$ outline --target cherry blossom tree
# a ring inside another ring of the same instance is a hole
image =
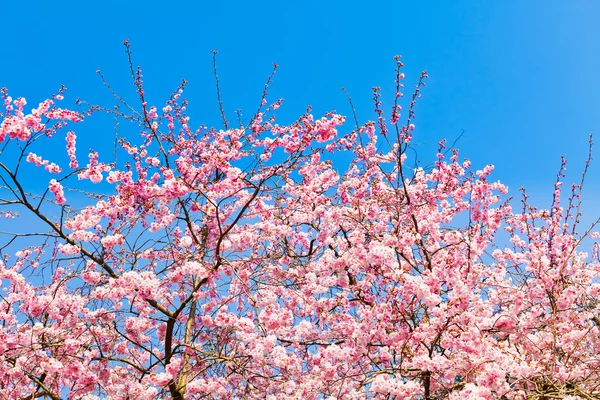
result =
[[[219,97],[222,128],[192,127],[183,95],[185,80],[162,106],[147,104],[140,68],[134,68],[126,41],[132,75],[140,102],[137,108],[121,100],[120,108],[85,107],[80,112],[59,108],[65,89],[26,112],[25,98],[14,99],[2,88],[4,110],[0,130],[0,204],[3,217],[0,318],[0,397],[4,399],[141,399],[600,399],[600,267],[593,229],[579,233],[582,180],[561,204],[564,161],[556,181],[551,209],[535,209],[522,194],[522,208],[514,209],[504,185],[491,179],[492,165],[472,171],[470,162],[441,142],[435,163],[429,168],[415,168],[409,156],[414,129],[414,110],[427,76],[423,71],[405,112],[400,107],[403,77],[401,60],[396,58],[396,94],[389,119],[383,108],[378,87],[374,89],[375,122],[351,123],[335,112],[315,118],[309,110],[290,125],[277,124],[275,114],[283,101],[268,102],[269,76],[258,110],[249,122],[229,123]],[[86,156],[77,146],[77,124],[102,110],[139,128],[139,135],[118,138],[118,157],[91,151]],[[350,155],[349,167],[335,162]]]

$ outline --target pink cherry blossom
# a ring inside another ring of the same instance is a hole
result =
[[[49,190],[54,194],[56,203],[58,204],[62,204],[66,202],[66,198],[64,197],[64,193],[62,185],[57,181],[53,178],[49,183]]]
[[[581,186],[571,188],[568,199],[563,193],[564,160],[547,210],[531,206],[524,191],[521,203],[509,202],[509,188],[494,179],[493,165],[474,166],[440,141],[428,167],[413,168],[408,145],[413,141],[415,108],[428,74],[423,71],[408,106],[402,108],[403,64],[397,56],[394,101],[389,119],[383,109],[380,87],[373,90],[374,120],[355,127],[335,112],[315,117],[309,110],[288,125],[276,122],[281,99],[268,106],[266,88],[257,114],[239,126],[231,127],[222,109],[223,127],[192,129],[182,83],[162,105],[148,106],[141,69],[131,68],[140,108],[128,104],[113,116],[140,132],[117,141],[117,151],[89,151],[86,167],[79,167],[73,124],[82,120],[79,113],[55,107],[63,90],[27,113],[25,100],[1,91],[5,112],[0,123],[0,139],[15,156],[3,160],[2,216],[19,218],[14,234],[3,228],[6,245],[0,264],[2,303],[0,310],[0,398],[5,399],[251,399],[458,399],[597,398],[600,394],[600,269],[596,229],[577,230]],[[47,191],[22,172],[30,169],[41,175],[53,172]]]

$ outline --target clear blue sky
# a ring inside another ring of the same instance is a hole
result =
[[[432,146],[442,137],[452,142],[464,129],[465,134],[456,147],[478,167],[488,163],[496,164],[495,177],[508,184],[514,196],[523,185],[547,207],[561,154],[569,159],[568,171],[572,180],[578,179],[587,150],[587,135],[595,131],[599,146],[588,179],[586,212],[600,215],[600,208],[593,203],[600,194],[600,7],[599,1],[367,1],[125,1],[42,1],[24,0],[3,2],[0,10],[3,35],[0,66],[0,86],[7,87],[13,97],[26,96],[31,107],[64,85],[69,88],[65,104],[70,105],[78,96],[93,103],[114,104],[95,73],[99,68],[118,92],[135,100],[122,41],[130,38],[136,63],[143,67],[147,89],[153,102],[160,105],[183,77],[191,82],[187,93],[193,123],[219,124],[211,62],[211,49],[217,49],[224,104],[233,119],[233,110],[240,108],[252,115],[273,61],[281,65],[270,95],[287,99],[280,118],[288,123],[312,104],[315,115],[334,109],[349,116],[349,105],[340,89],[343,85],[353,97],[361,122],[374,118],[370,89],[377,85],[389,94],[393,91],[395,53],[404,56],[407,88],[416,84],[420,70],[428,70],[430,78],[416,110],[416,143],[421,143],[421,158],[430,159]],[[77,130],[80,134],[112,140],[112,125],[91,121]]]

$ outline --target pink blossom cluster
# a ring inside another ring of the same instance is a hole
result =
[[[62,172],[62,170],[58,165],[54,163],[50,163],[48,160],[44,160],[39,156],[33,153],[29,153],[26,158],[27,163],[28,162],[33,163],[37,166],[45,166],[45,169],[51,173],[55,173],[57,174],[61,172]]]
[[[70,179],[76,191],[78,180],[67,173],[48,183],[55,203],[35,202],[35,187],[10,171],[1,178],[19,182],[21,190],[1,189],[6,208],[19,206],[49,233],[31,224],[32,235],[6,238],[16,250],[0,261],[3,291],[0,312],[0,398],[141,399],[439,399],[597,398],[600,394],[600,266],[597,243],[588,253],[586,246],[600,236],[591,230],[576,234],[581,187],[572,189],[568,202],[562,201],[561,171],[551,207],[544,211],[530,206],[525,195],[518,211],[508,199],[508,187],[492,179],[493,165],[477,169],[441,142],[429,168],[412,168],[407,145],[412,141],[414,110],[424,73],[402,123],[397,102],[388,121],[375,89],[375,120],[354,128],[345,126],[345,118],[333,112],[317,119],[308,112],[289,125],[278,124],[273,114],[280,101],[267,108],[266,92],[259,112],[245,127],[217,129],[190,129],[182,83],[162,108],[147,106],[140,69],[132,69],[142,109],[121,117],[141,127],[139,137],[119,140],[118,163],[107,165],[92,151],[87,167],[75,173],[98,184],[107,173],[106,183],[66,200],[62,184]],[[53,109],[51,99],[25,117],[23,100],[14,101],[3,92],[7,114],[1,125],[4,137],[24,139],[43,129],[39,116],[76,120],[75,113]],[[75,133],[67,132],[67,152],[72,170],[77,167]],[[397,60],[396,100],[401,98],[402,64]],[[27,151],[26,161],[49,167],[43,157]],[[338,164],[339,159],[350,160],[347,169]]]
[[[49,182],[49,190],[54,194],[56,203],[59,204],[63,204],[67,201],[64,195],[64,191],[62,186],[57,180],[53,179]]]
[[[110,166],[98,161],[98,153],[93,151],[89,153],[89,163],[85,169],[78,173],[79,180],[88,179],[95,184],[96,184],[102,181],[103,177],[102,172],[108,172],[112,169]],[[72,159],[71,165],[76,165],[76,160],[74,164]]]
[[[67,153],[70,160],[69,167],[73,169],[77,168],[78,164],[75,153],[76,153],[76,136],[74,132],[73,131],[69,131],[66,136],[67,146]]]
[[[103,246],[106,247],[112,247],[116,246],[121,245],[125,242],[125,238],[123,235],[119,234],[115,234],[113,235],[107,235],[103,237],[100,241]]]
[[[54,107],[54,101],[49,99],[39,104],[37,108],[32,109],[31,114],[25,114],[24,108],[27,103],[24,98],[19,98],[14,101],[5,88],[0,89],[1,96],[6,112],[4,118],[0,124],[0,142],[4,141],[7,136],[11,139],[18,139],[24,141],[28,140],[31,134],[45,130],[49,133],[53,132],[41,121],[44,117],[53,120],[77,122],[81,120],[81,116],[75,112]],[[63,97],[56,97],[57,101]]]

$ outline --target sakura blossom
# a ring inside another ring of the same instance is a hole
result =
[[[520,209],[508,196],[515,193],[494,178],[493,165],[475,166],[441,141],[429,167],[412,168],[410,147],[419,130],[414,123],[417,102],[428,76],[423,71],[406,107],[394,102],[389,119],[384,111],[380,88],[373,88],[374,120],[353,126],[335,111],[316,117],[308,111],[291,124],[276,123],[275,114],[285,106],[280,99],[268,106],[266,87],[257,113],[239,128],[230,123],[221,105],[223,127],[192,127],[184,92],[186,80],[162,104],[148,105],[141,69],[130,65],[139,103],[119,109],[95,107],[82,113],[56,107],[64,99],[62,91],[28,111],[25,98],[14,99],[2,88],[3,115],[0,124],[0,140],[6,151],[24,155],[2,161],[1,215],[23,223],[26,233],[2,233],[0,332],[0,398],[5,399],[292,399],[588,399],[600,397],[600,269],[596,229],[577,229],[581,185],[563,194],[564,164],[558,175],[550,208],[544,211],[530,205],[524,192]],[[85,165],[75,146],[83,139],[77,127],[93,122],[97,112],[106,112],[139,130],[139,136],[118,137],[116,153],[90,150]],[[405,76],[398,56],[393,101],[401,101]],[[20,171],[23,162],[48,184],[40,189]],[[342,169],[337,159],[351,160]]]

